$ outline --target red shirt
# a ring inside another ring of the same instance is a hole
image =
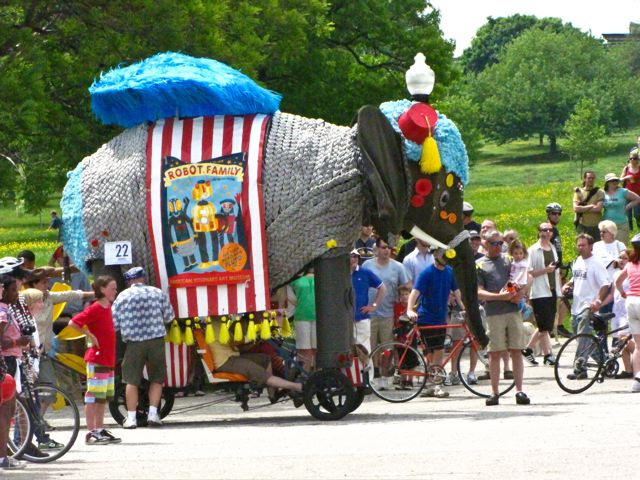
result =
[[[637,173],[632,173],[628,165],[624,167],[623,176],[632,175],[632,178],[624,182],[624,187],[636,194],[640,194],[640,169]]]
[[[93,346],[86,351],[84,361],[112,368],[115,366],[115,343],[116,337],[111,310],[111,306],[105,308],[99,302],[95,302],[80,313],[73,317],[72,322],[79,327],[86,326],[91,333],[97,338],[99,345],[99,349]]]

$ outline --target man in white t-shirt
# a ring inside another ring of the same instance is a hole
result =
[[[576,236],[576,246],[579,255],[573,263],[573,278],[563,286],[562,290],[565,294],[573,287],[573,302],[571,311],[573,332],[576,334],[581,333],[591,333],[592,329],[590,322],[590,313],[599,311],[610,290],[611,282],[605,268],[599,260],[593,256],[592,251],[594,240],[590,235],[582,233]],[[577,371],[568,375],[569,379],[581,379],[587,376],[587,371]],[[584,342],[580,342],[575,356],[580,356],[585,347]]]

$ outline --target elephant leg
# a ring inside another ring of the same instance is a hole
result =
[[[330,368],[347,366],[349,362],[349,354],[352,344],[354,313],[353,298],[349,258],[349,254],[347,250],[342,249],[338,252],[330,251],[314,261],[317,331],[317,350],[316,363],[318,368]]]

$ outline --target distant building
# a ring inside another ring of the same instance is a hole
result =
[[[640,41],[640,24],[632,22],[630,22],[629,33],[603,33],[602,35],[606,41],[607,45],[614,45],[629,41]]]

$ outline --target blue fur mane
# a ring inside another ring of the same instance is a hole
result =
[[[445,116],[438,112],[438,121],[435,126],[434,137],[438,146],[441,160],[446,170],[455,173],[461,180],[465,186],[469,181],[468,156],[459,131],[455,124]],[[398,125],[398,118],[416,102],[405,100],[383,102],[379,108],[391,124],[395,131],[399,133],[402,139],[403,148],[408,159],[418,162],[421,156],[422,146],[404,137]]]
[[[140,62],[123,68],[116,68],[102,75],[89,89],[92,99],[92,108],[97,118],[104,124],[115,124],[128,128],[146,122],[171,117],[190,117],[219,115],[272,114],[279,109],[281,95],[261,87],[247,76],[223,63],[211,59],[191,57],[180,53],[167,52],[156,55]]]

